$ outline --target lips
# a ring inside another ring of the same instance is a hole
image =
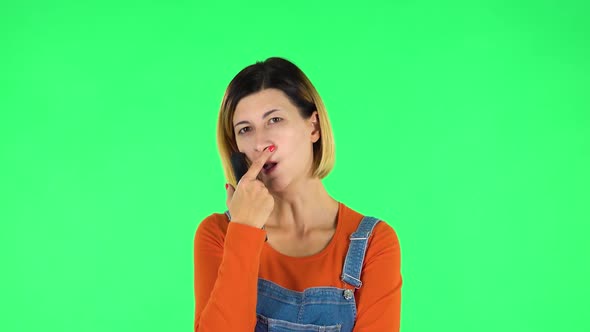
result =
[[[277,162],[274,162],[270,161],[266,163],[265,164],[263,167],[263,172],[266,174],[270,173],[272,171],[276,168]]]

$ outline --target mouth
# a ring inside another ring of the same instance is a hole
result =
[[[264,174],[268,174],[275,170],[278,163],[276,162],[269,162],[265,163],[262,170]]]

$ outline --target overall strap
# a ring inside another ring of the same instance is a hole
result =
[[[364,216],[355,232],[350,235],[350,242],[348,251],[346,256],[341,279],[347,283],[353,286],[357,289],[361,287],[362,283],[360,279],[361,272],[369,238],[375,226],[380,220],[374,217]]]

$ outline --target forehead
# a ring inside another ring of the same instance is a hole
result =
[[[234,115],[234,119],[238,121],[245,119],[247,117],[256,116],[272,109],[280,109],[289,112],[296,111],[296,107],[292,104],[286,94],[282,91],[278,89],[269,88],[247,96],[241,99],[236,106]]]

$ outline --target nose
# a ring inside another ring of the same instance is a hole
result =
[[[266,148],[273,144],[272,143],[269,138],[268,135],[263,132],[259,131],[256,133],[255,140],[255,151],[256,153],[260,153]]]

